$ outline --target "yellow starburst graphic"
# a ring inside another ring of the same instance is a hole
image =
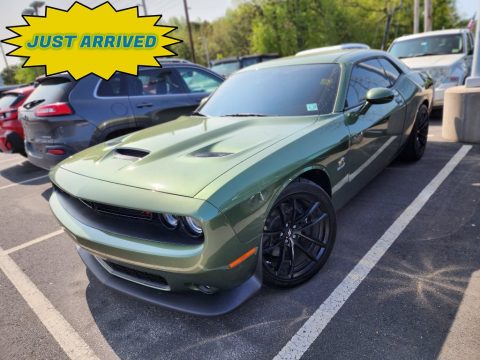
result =
[[[168,36],[176,27],[160,25],[156,25],[162,16],[139,16],[138,7],[134,7],[117,11],[108,1],[94,8],[90,8],[76,1],[67,11],[47,6],[45,17],[31,16],[23,16],[28,25],[13,26],[7,28],[18,35],[2,41],[18,47],[7,55],[29,58],[23,67],[45,66],[47,75],[68,71],[77,80],[92,73],[108,80],[117,71],[137,75],[138,66],[161,66],[155,57],[177,56],[168,46],[182,41]]]

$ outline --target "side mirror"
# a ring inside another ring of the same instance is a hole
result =
[[[395,95],[391,89],[385,88],[373,88],[368,91],[366,95],[366,102],[370,103],[372,105],[381,104],[385,104],[390,102],[394,99]]]
[[[394,99],[395,95],[391,89],[385,88],[372,88],[367,92],[364,104],[360,108],[359,110],[349,114],[347,121],[347,125],[351,125],[357,121],[359,116],[366,114],[369,109],[373,105],[385,104],[390,102]]]

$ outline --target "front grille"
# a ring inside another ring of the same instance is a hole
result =
[[[114,262],[102,259],[97,257],[97,261],[111,274],[129,281],[157,289],[165,291],[169,291],[170,287],[165,279],[159,275],[157,275],[134,269]]]
[[[152,241],[162,242],[186,245],[198,245],[203,243],[203,237],[192,237],[182,231],[174,230],[169,229],[162,221],[160,214],[148,211],[126,208],[95,202],[88,200],[75,197],[67,193],[58,187],[54,185],[54,189],[62,205],[68,213],[77,220],[86,225],[108,233],[140,239]]]
[[[148,211],[144,211],[132,209],[118,207],[109,205],[90,202],[84,200],[80,200],[85,204],[89,204],[97,211],[103,213],[108,214],[136,219],[146,220],[151,221],[153,218],[153,213]]]

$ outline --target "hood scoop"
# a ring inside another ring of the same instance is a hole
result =
[[[116,158],[118,158],[126,160],[130,160],[132,161],[140,159],[148,155],[150,152],[145,150],[130,148],[118,148],[113,151],[115,159]]]

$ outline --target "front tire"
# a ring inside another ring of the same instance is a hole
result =
[[[290,184],[281,194],[272,208],[265,223],[262,241],[263,273],[265,283],[275,286],[284,287],[293,287],[306,281],[316,274],[323,266],[327,260],[332,250],[336,235],[336,219],[335,212],[329,196],[322,188],[310,181],[301,179]]]
[[[400,159],[408,161],[417,161],[421,159],[424,153],[427,144],[429,125],[429,116],[428,107],[424,104],[422,104],[417,113],[415,121],[410,135],[404,148],[400,154]]]

